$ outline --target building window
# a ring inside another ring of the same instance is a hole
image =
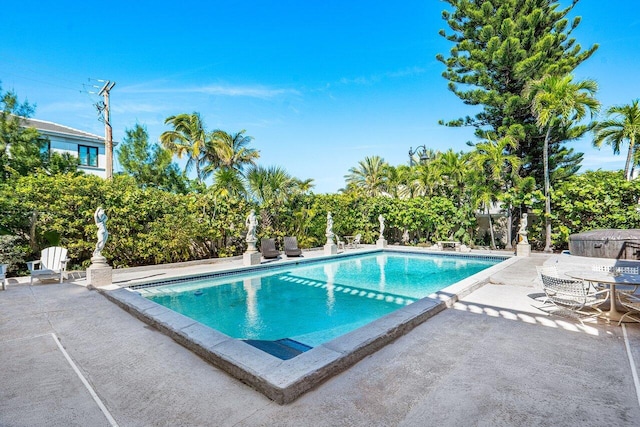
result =
[[[96,147],[87,146],[79,145],[78,148],[78,154],[79,164],[83,166],[87,166],[98,167],[98,148]]]
[[[51,144],[49,140],[47,140],[43,142],[40,149],[40,153],[47,158],[49,158],[51,154],[51,149],[50,144]]]

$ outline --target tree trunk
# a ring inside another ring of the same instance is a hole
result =
[[[626,161],[624,174],[627,181],[631,181],[631,179],[633,168],[631,164],[632,161],[635,142],[633,136],[630,139],[629,147]]]
[[[549,124],[545,137],[543,153],[544,173],[545,210],[545,245],[544,252],[548,253],[552,253],[551,242],[551,216],[550,184],[549,161],[549,141],[551,129],[551,124]]]
[[[200,184],[202,184],[203,183],[201,173],[199,162],[198,158],[197,160],[196,158],[195,165],[197,178],[197,182]]]
[[[508,209],[508,214],[506,228],[506,238],[507,242],[505,248],[506,249],[513,249],[512,240],[512,222],[513,218],[512,213],[512,206],[513,205],[509,204]]]
[[[491,249],[495,249],[496,248],[494,231],[493,228],[492,220],[489,208],[487,205],[486,209],[487,215],[488,213],[489,226],[491,241]]]
[[[35,252],[36,251],[38,250],[38,245],[36,241],[36,227],[38,214],[37,211],[32,211],[30,223],[29,245],[30,245],[31,250]]]

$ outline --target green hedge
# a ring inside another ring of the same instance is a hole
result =
[[[325,242],[326,214],[331,211],[334,219],[334,232],[340,236],[362,234],[364,243],[374,243],[378,236],[378,214],[386,218],[385,238],[392,244],[401,240],[402,233],[407,229],[413,242],[427,243],[452,237],[465,243],[473,242],[477,226],[472,209],[457,209],[450,199],[442,197],[418,198],[403,200],[384,197],[364,197],[348,194],[298,195],[287,201],[268,201],[262,206],[256,206],[242,199],[218,199],[207,193],[176,194],[151,188],[140,189],[130,177],[118,176],[109,182],[92,175],[28,176],[0,185],[0,262],[9,262],[12,275],[24,273],[26,260],[35,259],[42,248],[59,244],[69,249],[72,269],[88,267],[95,244],[97,229],[93,220],[93,211],[101,205],[109,217],[107,225],[110,235],[103,253],[114,268],[239,255],[245,250],[245,219],[250,209],[255,208],[260,218],[259,237],[276,237],[280,243],[285,235],[295,235],[303,248],[322,246]],[[566,248],[569,234],[598,228],[640,228],[639,198],[640,194],[640,181],[626,182],[621,172],[596,171],[574,176],[555,188],[553,192],[553,241],[557,249]],[[533,209],[540,219],[530,224],[530,239],[533,244],[544,241],[541,224],[542,203],[538,202]]]
[[[242,231],[244,227],[244,214],[251,208],[242,200],[222,203],[205,194],[175,194],[151,188],[139,189],[131,178],[119,176],[110,182],[91,175],[59,175],[53,176],[39,175],[20,178],[0,187],[0,228],[4,233],[20,238],[11,244],[30,248],[23,251],[25,259],[34,259],[43,247],[58,244],[68,248],[72,268],[83,268],[88,266],[97,239],[93,213],[98,206],[103,206],[109,218],[107,225],[110,235],[103,254],[114,267],[121,267],[183,261],[240,254],[243,250]],[[13,271],[25,269],[22,265],[12,267]]]

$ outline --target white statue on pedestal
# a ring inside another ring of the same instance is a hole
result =
[[[383,232],[384,234],[385,226],[385,219],[381,213],[378,218],[378,219],[380,226],[379,232],[380,234],[379,238],[380,240],[384,239]]]
[[[104,248],[108,238],[109,234],[106,225],[108,218],[105,212],[102,207],[98,207],[94,214],[94,221],[98,228],[97,233],[97,242],[96,247],[93,253],[93,257],[102,257],[101,252]]]
[[[334,224],[331,212],[327,212],[327,222],[325,236],[327,237],[327,241],[326,244],[333,244],[333,239],[334,235],[333,228],[333,224]]]
[[[523,213],[522,216],[519,229],[518,231],[519,239],[519,243],[526,244],[528,244],[527,232],[526,228],[528,224],[527,215],[527,213]]]
[[[255,214],[255,210],[252,209],[245,222],[247,229],[246,242],[257,242],[256,231],[258,223],[257,218]]]

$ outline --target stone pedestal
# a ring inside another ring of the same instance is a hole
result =
[[[383,238],[379,238],[376,242],[376,247],[380,249],[386,248],[387,246],[387,240]]]
[[[257,239],[250,239],[252,240],[247,239],[246,241],[247,245],[247,249],[245,253],[254,253],[258,251],[257,246],[256,248]]]
[[[261,260],[261,253],[257,252],[245,252],[243,255],[243,265],[247,266],[260,264]]]
[[[516,247],[516,256],[522,257],[526,257],[530,256],[531,250],[531,245],[527,243],[518,243]]]
[[[100,255],[91,257],[92,264],[86,271],[86,279],[88,287],[104,287],[112,285],[112,267],[107,264],[105,257]]]
[[[324,254],[327,255],[332,255],[337,254],[337,245],[336,245],[332,243],[328,243],[324,245]]]

